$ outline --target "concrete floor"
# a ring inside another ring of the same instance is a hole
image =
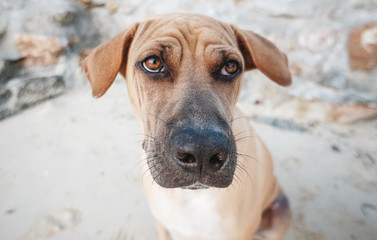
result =
[[[34,107],[0,122],[0,239],[9,240],[47,239],[52,240],[64,239],[77,240],[87,239],[124,240],[129,239],[148,240],[157,238],[153,220],[148,208],[141,186],[141,138],[139,125],[132,112],[123,82],[117,82],[104,97],[98,100],[91,99],[89,87],[69,92],[62,96]],[[377,240],[377,120],[371,120],[347,126],[319,124],[314,125],[302,123],[299,128],[287,128],[269,125],[259,122],[252,123],[271,151],[275,162],[277,175],[291,201],[294,217],[294,223],[285,240]]]

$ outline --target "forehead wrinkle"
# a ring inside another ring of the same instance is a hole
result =
[[[224,57],[234,55],[238,58],[241,58],[242,60],[242,56],[240,53],[237,48],[231,46],[225,45],[212,44],[208,44],[205,49],[205,54],[209,53],[210,54],[214,54],[224,56]]]
[[[154,39],[166,36],[174,37],[179,41],[182,37],[187,41],[187,37],[182,33],[188,30],[188,23],[190,19],[186,16],[180,16],[174,15],[167,18],[161,18],[151,19],[143,22],[141,27],[139,27],[136,37],[140,38],[136,41],[141,42],[146,42],[150,38]],[[181,28],[185,27],[185,29]]]
[[[149,55],[154,53],[157,54],[157,53],[163,55],[167,52],[168,54],[177,55],[178,59],[182,59],[182,49],[181,44],[176,38],[167,36],[169,37],[164,37],[155,39],[148,42],[147,44],[143,45],[139,48],[137,50],[135,55],[138,61],[142,60],[144,58],[148,57]]]
[[[160,51],[166,48],[172,48],[170,49],[177,48],[181,48],[179,42],[177,43],[174,38],[170,37],[161,37],[163,38],[159,38],[149,41],[148,42],[138,49],[137,53],[140,53],[148,51],[148,50],[151,51],[155,50]]]
[[[223,29],[223,27],[219,29],[223,30],[225,31],[217,31],[212,28],[204,31],[196,38],[201,40],[200,43],[195,51],[201,57],[206,57],[204,56],[208,53],[207,51],[210,47],[213,53],[216,49],[226,50],[226,52],[236,52],[237,47],[237,43],[233,35],[235,34],[229,34],[229,33],[225,27]],[[207,36],[212,36],[209,38],[205,36]],[[205,35],[202,38],[201,35]]]
[[[186,47],[190,48],[193,53],[204,50],[205,46],[212,43],[207,41],[211,41],[215,40],[219,44],[235,46],[237,42],[234,32],[230,26],[219,21],[209,18],[195,15],[173,14],[174,15],[156,17],[142,23],[137,32],[134,40],[140,44],[134,44],[137,45],[150,41],[150,39],[156,39],[162,37],[169,36],[177,40],[181,48],[181,54],[183,55],[183,51]],[[181,61],[183,57],[181,55]]]

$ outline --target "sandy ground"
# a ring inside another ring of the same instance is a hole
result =
[[[141,188],[141,138],[139,124],[134,116],[126,94],[125,84],[118,81],[103,98],[97,100],[91,99],[89,86],[66,93],[60,97],[46,102],[0,122],[0,239],[5,240],[47,239],[52,240],[64,239],[79,240],[85,239],[126,240],[156,239],[156,229]],[[278,125],[274,126],[259,122],[252,123],[272,152],[276,165],[276,172],[290,199],[294,215],[294,223],[285,240],[377,240],[377,120],[371,120],[348,126],[319,124],[313,125],[302,123],[296,128],[285,128]]]

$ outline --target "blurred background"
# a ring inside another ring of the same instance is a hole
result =
[[[120,77],[100,100],[92,100],[90,88],[80,66],[81,61],[95,46],[109,39],[133,23],[160,14],[175,11],[203,14],[257,33],[269,39],[288,55],[294,85],[288,88],[279,87],[256,70],[245,74],[239,105],[270,149],[275,161],[276,173],[291,202],[294,216],[293,225],[285,239],[330,240],[377,240],[377,0],[365,0],[304,1],[296,0],[181,0],[177,1],[95,0],[0,0],[0,239],[113,239],[117,240],[136,239],[157,239],[153,219],[142,191],[141,176],[141,132],[128,100],[125,81]]]

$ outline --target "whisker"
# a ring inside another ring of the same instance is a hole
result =
[[[148,165],[148,168],[144,171],[143,176],[143,180],[144,178],[146,173],[149,171],[151,174],[153,176],[153,175],[157,170],[155,166],[155,164]],[[154,179],[153,177],[152,178],[153,181],[152,182],[153,184]]]
[[[255,185],[254,179],[249,173],[246,169],[245,166],[244,166],[240,163],[236,165],[238,166],[237,167],[238,169],[246,174],[250,180],[253,186],[254,185]]]
[[[237,168],[236,171],[234,175],[234,179],[238,186],[240,187],[241,185],[242,180],[241,179],[238,175],[237,172]]]
[[[146,137],[144,136],[148,137],[153,138],[153,137],[147,134],[143,133],[135,133],[130,135],[135,136],[143,136]]]
[[[143,139],[142,140],[138,140],[135,142],[141,143],[145,142],[149,142],[153,143],[157,141],[152,139],[153,140]]]
[[[235,139],[235,142],[246,139],[253,138],[258,138],[258,136],[256,135],[249,135],[251,136],[247,136],[241,137],[237,139]]]
[[[151,113],[150,114],[150,115],[163,122],[166,124],[167,124],[167,121],[166,121],[155,115]]]
[[[161,176],[162,172],[161,170],[154,178],[153,176],[154,172],[150,172],[152,173],[152,178],[153,180],[151,186],[153,186],[153,184],[157,181],[154,179],[157,179]],[[156,170],[157,172],[157,169]]]
[[[141,166],[143,168],[148,162],[148,160],[152,159],[156,156],[155,155],[151,155],[143,158],[135,164],[134,163],[133,169],[137,167],[136,166],[142,163],[144,164]]]
[[[247,158],[250,159],[254,160],[256,162],[261,166],[263,166],[261,164],[256,158],[243,153],[238,152],[236,153],[237,155],[238,156],[242,157],[247,160]]]
[[[234,138],[235,137],[245,132],[248,132],[250,130],[244,130],[242,131],[241,131],[236,134],[234,134]]]
[[[144,159],[143,154],[144,153],[140,153],[139,155],[132,160],[132,163],[134,163],[132,167],[132,170],[134,170],[138,165],[142,163]]]
[[[238,116],[240,117],[233,118],[227,123],[231,124],[233,121],[237,120],[242,119],[242,118],[249,119],[245,116]]]

